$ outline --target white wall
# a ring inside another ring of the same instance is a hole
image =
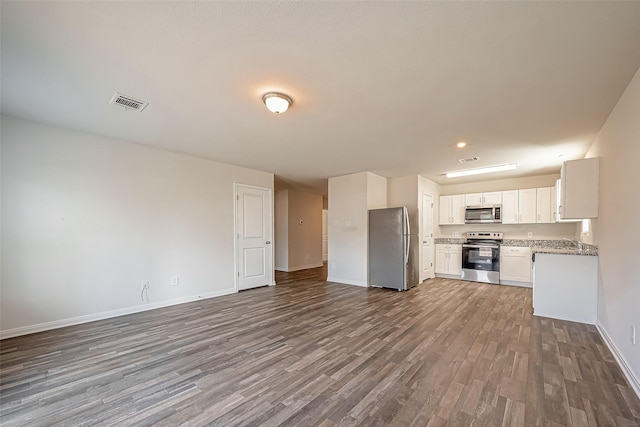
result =
[[[403,177],[389,178],[387,183],[388,193],[388,207],[396,207],[405,206],[411,209],[418,209],[418,195],[419,191],[418,186],[418,175],[412,175]]]
[[[289,265],[288,255],[289,251],[288,247],[289,243],[288,234],[288,203],[289,199],[288,194],[288,190],[275,191],[274,202],[274,231],[275,237],[274,241],[275,259],[275,269],[281,271],[288,271]]]
[[[557,174],[533,176],[495,180],[478,181],[469,183],[444,185],[440,187],[442,195],[447,195],[498,191],[555,186],[556,180],[560,178],[559,168]]]
[[[7,336],[120,314],[197,298],[234,292],[234,182],[273,188],[273,175],[115,140],[2,116],[2,211],[1,334]],[[149,302],[141,301],[141,280],[150,280]],[[170,287],[170,276],[180,276],[179,287]]]
[[[366,189],[367,195],[367,202],[366,209],[370,209],[387,208],[387,178],[374,174],[370,172],[366,172],[367,185]],[[367,214],[367,222],[368,220],[368,212]]]
[[[381,208],[386,207],[386,201],[387,189],[386,178],[367,172],[353,174],[329,179],[329,203],[329,233],[328,240],[329,248],[328,271],[328,281],[364,286],[368,286],[368,209]]]
[[[638,248],[640,234],[635,227],[640,209],[640,200],[638,186],[640,182],[640,169],[637,162],[640,157],[640,71],[638,71],[607,120],[589,151],[586,157],[600,157],[600,175],[599,216],[597,220],[597,233],[595,242],[599,247],[599,268],[598,323],[615,346],[635,377],[637,390],[640,394],[640,294],[640,282],[636,268]],[[630,328],[633,324],[636,328],[636,345],[630,343]]]

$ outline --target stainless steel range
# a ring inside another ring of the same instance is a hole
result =
[[[499,284],[500,278],[500,245],[503,239],[503,233],[497,232],[468,232],[466,235],[466,243],[462,245],[462,280],[474,281],[488,283]]]

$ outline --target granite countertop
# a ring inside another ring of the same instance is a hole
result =
[[[523,247],[531,247],[533,253],[570,255],[593,256],[598,256],[598,250],[597,246],[586,244],[583,243],[583,250],[581,253],[573,243],[563,240],[540,240],[518,239],[504,239],[502,245],[502,246]]]
[[[587,244],[583,244],[583,251],[579,252],[575,245],[564,240],[544,240],[522,239],[504,239],[501,246],[522,247],[531,247],[532,253],[553,254],[569,255],[598,256],[598,247]],[[465,243],[466,238],[447,238],[435,238],[435,244],[461,244]]]

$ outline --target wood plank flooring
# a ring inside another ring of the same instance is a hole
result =
[[[278,285],[221,297],[2,341],[0,357],[0,418],[2,426],[77,425],[146,425],[383,426],[640,426],[640,403],[593,326],[532,317],[530,289],[439,279],[428,281],[407,292],[363,288],[325,282],[326,268],[277,275]]]

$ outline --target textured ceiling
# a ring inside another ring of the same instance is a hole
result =
[[[564,158],[581,158],[640,65],[640,2],[3,2],[1,14],[2,113],[275,173],[281,185],[326,191],[326,178],[366,170],[389,177],[420,174],[441,184],[467,182],[478,178],[445,179],[443,172],[466,168],[455,160],[461,157],[480,156],[472,167],[517,162],[519,170],[486,176],[492,179],[557,172]],[[270,90],[284,91],[294,99],[294,106],[284,115],[268,113],[261,101],[262,94]],[[143,113],[128,111],[108,104],[115,91],[150,102]],[[453,146],[459,139],[469,143],[463,151]]]

